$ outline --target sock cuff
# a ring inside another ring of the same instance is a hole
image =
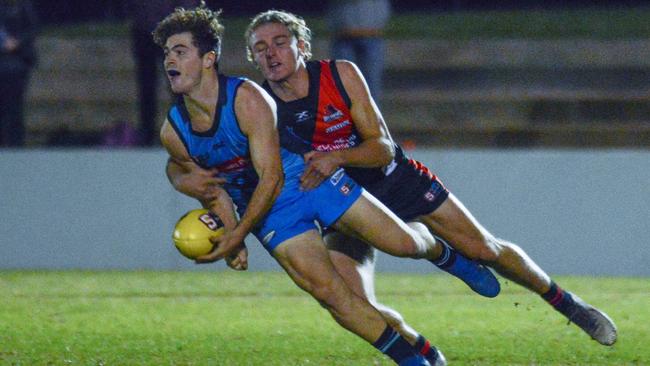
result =
[[[426,356],[429,352],[431,349],[431,345],[429,341],[421,335],[418,335],[415,346],[416,349],[421,355]]]
[[[393,328],[387,325],[385,329],[378,339],[373,343],[373,346],[383,352],[391,346],[397,339],[399,335]]]
[[[373,342],[373,346],[399,364],[406,359],[417,355],[417,353],[411,345],[397,332],[392,327],[388,326],[387,327],[377,341]]]
[[[562,300],[564,296],[564,290],[558,286],[555,282],[552,281],[551,284],[550,289],[545,293],[541,295],[543,299],[553,306],[557,306]]]
[[[442,251],[441,255],[437,258],[430,261],[435,265],[442,268],[447,268],[454,264],[456,258],[454,250],[451,247],[445,240],[437,236],[434,236],[437,241],[441,243],[442,247]]]

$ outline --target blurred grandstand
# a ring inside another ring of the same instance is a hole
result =
[[[446,2],[394,1],[396,13],[387,36],[388,55],[382,111],[397,140],[428,146],[553,147],[650,147],[650,8],[641,7],[639,2],[590,1],[600,7],[583,9],[577,1],[570,10],[558,2],[550,2],[547,9],[539,9],[531,1],[503,3],[498,10],[481,8],[481,2],[459,1]],[[137,102],[132,56],[121,2],[63,1],[54,6],[42,0],[39,8],[45,26],[37,42],[40,62],[32,78],[26,110],[29,146],[56,145],[92,145],[98,143],[102,132],[116,121],[134,122],[137,118]],[[227,29],[222,66],[223,72],[258,78],[244,57],[243,26],[254,13],[267,7],[252,1],[238,1],[236,6],[225,2],[208,2],[223,9]],[[315,29],[316,57],[327,58],[329,36],[321,18],[323,4],[308,6],[279,0],[273,6],[306,15]],[[161,89],[161,119],[170,99]]]

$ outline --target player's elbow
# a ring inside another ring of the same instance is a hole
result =
[[[393,144],[387,139],[382,139],[386,141],[381,141],[381,151],[377,157],[380,161],[382,166],[388,165],[392,162],[395,157],[396,152]]]
[[[176,190],[180,191],[180,187],[182,186],[182,182],[183,172],[180,165],[177,162],[170,158],[167,162],[166,169],[166,174],[168,179],[170,183]]]
[[[284,183],[284,175],[282,171],[281,170],[278,172],[274,172],[269,174],[265,174],[266,176],[265,178],[270,182],[272,182],[273,186],[273,199],[275,200],[280,194],[282,190]]]

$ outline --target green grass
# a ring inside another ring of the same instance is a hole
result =
[[[281,273],[189,272],[84,272],[80,271],[58,272],[3,271],[0,277],[0,365],[389,365],[393,364],[364,342],[340,328],[316,302],[299,290]],[[610,313],[619,327],[619,342],[613,347],[600,346],[544,304],[538,297],[502,280],[504,292],[495,299],[485,299],[471,294],[460,282],[445,275],[411,275],[379,274],[377,282],[378,296],[385,303],[401,311],[407,320],[443,350],[452,365],[650,365],[650,281],[645,278],[595,278],[559,277],[557,282]]]
[[[451,40],[461,40],[495,38],[561,39],[568,38],[611,39],[650,38],[650,7],[611,9],[538,10],[500,11],[442,12],[396,14],[391,20],[387,29],[387,37],[396,39],[423,38]],[[90,23],[70,24],[62,26],[47,26],[42,33],[49,36],[78,38],[95,37],[128,37],[128,22]],[[244,31],[251,17],[229,17],[224,13],[223,22],[226,27],[225,37],[238,41],[242,40]],[[316,40],[330,37],[327,23],[322,17],[306,16],[306,20],[313,32]]]

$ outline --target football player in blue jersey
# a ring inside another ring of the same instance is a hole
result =
[[[562,289],[517,245],[494,236],[478,222],[460,200],[448,191],[434,174],[420,163],[406,157],[400,147],[393,142],[382,116],[367,88],[362,75],[354,64],[343,60],[325,61],[309,61],[311,32],[302,19],[288,12],[271,10],[254,16],[246,32],[247,47],[249,59],[265,78],[263,86],[275,99],[278,110],[278,123],[282,146],[305,156],[307,167],[302,178],[303,189],[312,188],[340,167],[345,167],[348,174],[405,221],[415,220],[426,225],[430,230],[466,256],[489,266],[505,277],[538,294],[558,311],[603,345],[612,345],[617,339],[616,326],[606,314],[586,303],[576,295]],[[372,275],[364,275],[356,272],[371,271],[373,263],[373,250],[359,240],[332,231],[326,238],[333,262],[348,284],[362,296],[372,294]]]
[[[161,130],[161,139],[170,156],[172,168],[167,171],[174,187],[178,186],[176,170],[194,164],[207,170],[216,168],[222,180],[214,188],[213,195],[202,203],[222,219],[227,231],[215,240],[215,247],[211,253],[197,259],[200,264],[230,257],[231,267],[245,269],[246,254],[243,243],[247,233],[253,233],[298,286],[310,294],[325,307],[339,324],[367,341],[402,366],[431,365],[415,346],[392,328],[377,310],[366,299],[355,294],[336,271],[314,221],[361,238],[394,255],[417,258],[429,258],[436,243],[431,234],[416,225],[410,227],[396,217],[340,169],[310,191],[300,190],[300,177],[305,167],[301,156],[280,148],[276,124],[275,103],[265,91],[256,84],[243,78],[229,77],[218,73],[222,28],[217,14],[202,5],[194,10],[178,9],[160,22],[154,33],[154,40],[165,50],[164,66],[172,91],[179,96],[178,101],[170,110]],[[434,365],[446,365],[443,355],[432,347],[435,358]],[[419,341],[429,343],[419,335]]]

